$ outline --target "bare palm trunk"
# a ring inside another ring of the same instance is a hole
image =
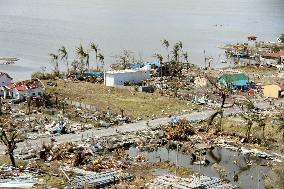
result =
[[[66,60],[67,70],[67,76],[69,76],[69,72],[70,73],[68,60]]]
[[[10,160],[13,167],[16,167],[16,164],[13,151],[10,151],[9,154]]]

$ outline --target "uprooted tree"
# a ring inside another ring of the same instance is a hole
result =
[[[14,151],[17,147],[17,143],[22,142],[24,138],[23,137],[23,136],[17,128],[16,124],[13,123],[10,118],[1,118],[0,121],[0,139],[3,144],[7,147],[7,156],[8,154],[10,159],[13,167],[16,167],[16,164],[14,156]]]

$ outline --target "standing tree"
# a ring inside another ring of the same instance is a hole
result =
[[[189,62],[188,59],[188,52],[183,52],[183,54],[182,54],[185,62],[188,63]]]
[[[101,64],[102,68],[103,71],[104,69],[104,65],[105,67],[104,62],[104,55],[100,53],[98,55],[98,59]]]
[[[123,51],[119,57],[118,55],[118,62],[122,65],[122,69],[126,69],[130,67],[130,63],[132,58],[131,54],[134,53],[129,50],[123,49]]]
[[[91,50],[95,51],[96,58],[96,62],[98,57],[99,59],[98,55],[98,51],[99,51],[98,45],[93,42],[90,44],[90,46]],[[98,69],[98,63],[97,65],[97,71]]]
[[[49,56],[51,60],[52,63],[54,63],[54,72],[56,76],[59,76],[59,70],[58,59],[58,55],[53,53],[50,53]]]
[[[265,126],[266,128],[265,118],[263,117],[264,118],[259,118],[258,121],[258,125],[262,130],[262,137],[264,141],[265,139]]]
[[[12,123],[10,118],[1,118],[0,121],[0,139],[3,144],[7,147],[7,154],[8,154],[11,161],[13,167],[16,167],[16,164],[14,156],[14,151],[16,148],[17,143],[21,142],[23,141],[23,137],[22,135],[17,128],[16,124]]]
[[[77,49],[76,47],[76,53],[80,61],[81,66],[79,67],[84,68],[86,64],[87,67],[88,65],[88,64],[87,60],[85,64],[84,60],[88,55],[84,50],[81,44]],[[79,70],[82,72],[83,72],[84,69]]]
[[[62,61],[63,59],[66,64],[67,68],[67,75],[69,75],[69,69],[68,58],[68,54],[66,49],[63,45],[60,49],[58,49],[59,54],[61,58]]]
[[[160,54],[156,53],[152,56],[156,58],[160,61],[161,65],[163,62],[163,56]]]
[[[218,122],[216,130],[217,132],[222,131],[222,122],[224,115],[224,109],[228,107],[232,107],[234,104],[230,106],[225,107],[226,102],[227,98],[231,93],[231,91],[228,87],[222,86],[218,86],[217,83],[216,83],[212,81],[207,77],[207,79],[215,88],[219,94],[221,98],[222,99],[221,104],[218,110],[213,114],[209,117],[208,125],[209,127],[212,126],[213,122],[218,115],[220,116],[219,122]]]
[[[162,45],[166,48],[167,54],[167,61],[169,61],[169,45],[170,47],[169,41],[168,41],[165,39],[162,40]]]

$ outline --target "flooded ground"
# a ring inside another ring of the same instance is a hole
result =
[[[257,188],[264,189],[264,185],[263,176],[271,176],[271,169],[264,164],[266,160],[253,156],[247,155],[243,155],[242,153],[218,147],[212,150],[206,150],[203,154],[204,159],[208,160],[209,165],[199,165],[193,162],[194,157],[190,155],[186,155],[173,150],[168,150],[164,147],[152,152],[142,152],[133,146],[129,150],[129,156],[134,157],[141,154],[146,157],[149,162],[158,162],[169,161],[180,166],[188,168],[195,172],[202,172],[200,173],[207,176],[218,177],[227,180],[232,184],[238,186],[242,188]],[[154,175],[159,175],[166,174],[169,172],[166,169],[154,170]]]

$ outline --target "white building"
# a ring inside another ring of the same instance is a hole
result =
[[[9,85],[13,79],[6,73],[2,72],[0,72],[0,85],[1,87]]]
[[[8,73],[0,72],[0,96],[4,96],[5,99],[7,91],[5,87],[5,86],[10,85],[12,81],[14,79],[7,74]]]
[[[39,80],[35,79],[36,80],[29,80],[23,81],[13,84],[11,84],[7,86],[6,87],[9,92],[9,97],[10,95],[13,99],[21,101],[24,100],[25,97],[32,97],[33,99],[40,98],[41,98],[43,94],[45,89],[44,86]]]
[[[124,85],[126,82],[137,83],[150,78],[150,70],[144,69],[129,69],[125,70],[119,70],[109,71],[105,72],[105,85],[108,86]]]

